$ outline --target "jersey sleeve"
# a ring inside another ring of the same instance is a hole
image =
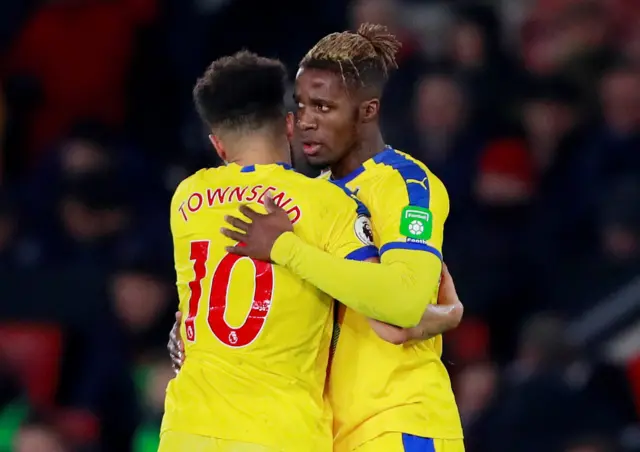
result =
[[[402,268],[407,278],[405,288],[414,294],[422,294],[422,304],[414,297],[415,304],[424,308],[426,304],[437,303],[437,295],[442,269],[442,249],[444,233],[444,225],[449,212],[449,199],[445,188],[440,180],[416,163],[406,159],[377,183],[376,191],[385,195],[377,197],[371,211],[374,225],[377,229],[380,260],[382,264],[391,268]]]
[[[371,206],[374,224],[379,237],[379,243],[381,257],[387,252],[393,250],[404,250],[421,251],[430,253],[442,260],[442,250],[444,226],[449,210],[449,202],[447,193],[442,183],[434,176],[429,174],[419,166],[412,163],[399,170],[389,174],[377,184],[377,192],[385,194],[376,198],[375,204]]]
[[[418,324],[427,306],[434,300],[440,279],[441,265],[442,227],[448,206],[444,210],[440,222],[440,232],[434,232],[434,218],[424,218],[425,212],[434,207],[429,202],[429,189],[425,184],[428,180],[417,179],[420,184],[422,201],[416,206],[429,206],[418,211],[422,232],[414,225],[411,230],[418,231],[409,238],[402,227],[408,227],[402,216],[406,214],[406,207],[410,206],[408,190],[414,190],[403,177],[384,177],[379,184],[379,198],[387,198],[370,207],[374,225],[377,229],[381,244],[388,245],[381,257],[381,263],[354,262],[341,259],[307,244],[292,233],[285,233],[275,242],[271,256],[273,261],[285,267],[349,307],[368,317],[402,327],[412,327]],[[424,230],[431,225],[431,235]],[[380,219],[381,225],[375,225]]]
[[[374,258],[378,258],[378,250],[373,241],[373,235],[369,210],[352,194],[346,190],[344,194],[332,189],[340,195],[332,198],[325,213],[325,219],[329,220],[325,238],[325,249],[332,255],[350,260],[363,261]]]

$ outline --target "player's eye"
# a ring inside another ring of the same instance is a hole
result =
[[[316,105],[316,110],[324,113],[329,112],[330,109],[329,106],[323,104],[320,104]]]
[[[298,109],[302,109],[304,107],[303,103],[299,102],[297,102],[297,107]]]

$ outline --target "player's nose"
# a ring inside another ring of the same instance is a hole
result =
[[[317,128],[317,122],[314,118],[306,108],[299,108],[296,113],[296,125],[301,131],[316,130]]]
[[[302,119],[298,119],[297,124],[296,122],[298,128],[303,131],[315,130],[317,129],[317,125],[316,123],[311,121],[307,121],[301,118]]]

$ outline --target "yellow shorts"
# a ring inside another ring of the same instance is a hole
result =
[[[355,449],[354,452],[465,452],[464,443],[462,439],[451,440],[423,438],[412,435],[397,433],[385,433],[363,444]]]
[[[231,441],[210,437],[171,431],[166,431],[161,434],[158,452],[280,452],[275,449],[257,444]]]

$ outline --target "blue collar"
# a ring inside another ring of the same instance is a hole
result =
[[[243,173],[250,172],[254,172],[256,169],[256,165],[249,165],[241,168],[240,172],[245,172]],[[293,168],[290,164],[282,162],[276,162],[275,164],[280,166],[287,170],[293,170]],[[267,165],[257,165],[260,166],[269,166]]]
[[[364,163],[350,173],[344,177],[339,179],[335,179],[331,175],[331,181],[336,184],[340,186],[344,186],[353,180],[365,171]],[[386,144],[383,151],[375,155],[366,161],[372,160],[377,163],[383,159],[389,152],[393,152],[393,148]]]

